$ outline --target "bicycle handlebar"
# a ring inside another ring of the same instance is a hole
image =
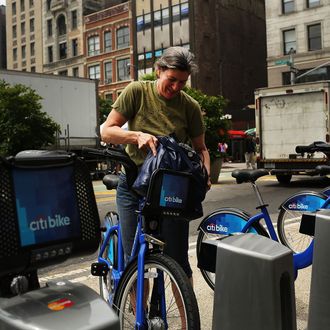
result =
[[[322,152],[326,154],[330,154],[330,144],[326,143],[322,141],[316,141],[311,144],[306,146],[307,145],[297,145],[295,149],[296,153],[303,153],[308,152],[306,153]]]
[[[85,156],[96,156],[112,160],[118,162],[124,166],[128,186],[131,187],[136,179],[138,173],[138,169],[136,165],[125,151],[110,147],[108,147],[105,149],[95,149],[86,147],[82,147],[82,154]]]

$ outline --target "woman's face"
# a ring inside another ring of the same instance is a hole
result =
[[[190,74],[186,71],[182,71],[175,69],[168,69],[164,70],[158,70],[157,73],[158,73],[157,90],[160,95],[167,99],[171,99],[178,95],[179,93],[184,87],[188,79]]]

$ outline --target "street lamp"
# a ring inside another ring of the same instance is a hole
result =
[[[291,85],[295,84],[296,77],[294,76],[298,73],[298,69],[294,67],[294,61],[293,54],[297,53],[296,52],[295,49],[291,47],[288,53],[290,56],[289,60],[290,70],[290,81]]]

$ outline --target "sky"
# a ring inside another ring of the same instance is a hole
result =
[[[6,4],[6,0],[0,0],[0,5],[5,5]]]

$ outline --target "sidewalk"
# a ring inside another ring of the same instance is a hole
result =
[[[218,182],[219,183],[226,181],[232,181],[236,180],[231,176],[232,171],[236,170],[237,169],[244,169],[246,168],[246,164],[242,162],[238,163],[239,162],[226,162],[222,164],[222,166],[219,177]]]

